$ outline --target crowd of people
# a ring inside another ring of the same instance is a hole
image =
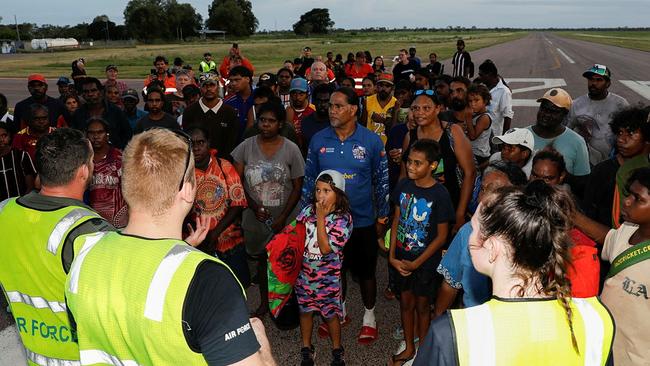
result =
[[[157,56],[141,90],[130,89],[118,76],[118,65],[107,65],[105,81],[86,74],[84,58],[73,61],[71,76],[57,79],[59,97],[48,96],[48,80],[39,73],[27,77],[28,98],[17,103],[10,115],[5,97],[0,93],[0,227],[4,236],[0,280],[31,365],[112,364],[275,364],[261,319],[269,312],[267,244],[290,225],[303,225],[300,274],[289,284],[298,304],[301,339],[296,341],[302,366],[314,365],[313,331],[331,340],[331,365],[346,364],[340,331],[354,317],[363,317],[356,341],[367,346],[393,330],[379,332],[375,315],[378,264],[389,266],[389,286],[380,293],[400,308],[401,326],[393,332],[403,342],[388,357],[390,365],[644,364],[650,358],[647,284],[650,248],[650,106],[628,104],[627,100],[611,92],[612,70],[598,63],[583,72],[588,92],[574,99],[562,88],[553,88],[540,95],[536,121],[528,127],[513,128],[512,91],[492,60],[481,61],[474,78],[474,62],[460,39],[448,73],[433,51],[426,65],[414,47],[401,49],[391,68],[381,56],[373,58],[369,51],[314,57],[307,46],[301,56],[255,78],[255,68],[235,43],[219,66],[206,51],[197,71],[176,57],[171,68],[166,57]],[[348,272],[359,286],[364,314],[349,314],[346,302]],[[247,309],[244,290],[255,283],[262,299],[254,311]]]

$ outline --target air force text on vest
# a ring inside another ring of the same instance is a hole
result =
[[[16,324],[19,331],[34,336],[39,336],[46,339],[51,339],[62,342],[69,342],[71,341],[76,342],[76,335],[66,326],[62,325],[58,326],[54,325],[48,325],[47,323],[37,320],[32,319],[30,323],[29,319],[21,317],[16,317]]]
[[[240,327],[225,334],[225,341],[228,341],[250,330],[251,328],[250,322]]]

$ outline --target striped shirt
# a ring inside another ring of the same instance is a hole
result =
[[[453,68],[452,77],[461,76],[469,77],[469,75],[465,73],[465,68],[468,67],[470,62],[471,62],[471,58],[468,52],[464,51],[460,52],[456,52],[453,56],[452,60]]]
[[[25,176],[36,177],[36,169],[28,153],[12,148],[8,154],[0,157],[0,201],[13,197],[21,196],[27,193],[26,191]]]

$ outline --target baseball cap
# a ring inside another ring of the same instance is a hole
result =
[[[317,180],[322,176],[325,174],[329,175],[332,179],[332,180],[331,184],[342,191],[345,192],[345,180],[342,174],[339,172],[335,170],[328,169],[323,171],[318,175]]]
[[[572,99],[570,95],[564,90],[560,88],[552,88],[545,93],[541,98],[537,99],[537,102],[542,102],[543,100],[547,100],[555,105],[555,106],[569,110],[572,104]]]
[[[609,80],[611,77],[611,73],[610,69],[606,66],[601,64],[595,64],[581,75],[586,78],[588,78],[594,75],[598,75],[603,77]]]
[[[496,136],[492,138],[492,143],[496,145],[503,144],[503,143],[511,145],[520,145],[525,147],[532,151],[534,150],[534,137],[533,133],[529,130],[525,128],[512,128],[502,135],[500,136]]]
[[[58,78],[56,85],[66,85],[66,86],[70,84],[71,83],[70,79],[64,76],[62,76]]]
[[[112,69],[116,71],[118,71],[118,69],[116,65],[111,64],[107,66],[106,65],[105,71],[111,70]]]
[[[129,98],[134,99],[139,102],[139,98],[138,93],[135,89],[128,89],[124,91],[122,95],[122,99],[127,99]]]
[[[32,74],[28,76],[28,83],[33,81],[37,81],[47,84],[47,82],[45,78],[42,74]]]
[[[199,78],[200,87],[210,83],[219,84],[218,77],[218,75],[214,73],[202,73]]]
[[[393,79],[393,75],[389,73],[380,73],[378,77],[376,83],[381,83],[379,82],[388,83],[386,84],[394,85]]]
[[[260,75],[257,85],[276,85],[277,83],[277,77],[275,74],[266,72]]]
[[[296,91],[307,92],[308,88],[308,84],[306,79],[301,78],[295,78],[291,80],[290,88],[290,92],[292,91]]]

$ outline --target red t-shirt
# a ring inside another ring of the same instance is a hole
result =
[[[128,207],[121,193],[122,153],[118,148],[111,147],[103,160],[94,163],[94,168],[92,181],[88,189],[90,205],[95,211],[117,228],[125,227],[128,221]]]
[[[13,138],[12,147],[17,149],[28,153],[33,161],[35,161],[36,145],[38,138],[30,133],[29,126],[16,134]],[[48,134],[52,132],[56,128],[50,127],[48,133]]]
[[[568,266],[567,276],[571,283],[572,297],[583,298],[597,296],[599,291],[600,265],[596,243],[579,230],[575,228],[570,231],[570,236],[574,243],[574,245],[570,252],[572,257],[571,265]]]
[[[226,160],[220,158],[217,163],[216,150],[210,149],[210,161],[205,171],[195,168],[197,191],[193,209],[191,215],[194,221],[198,212],[209,217],[209,229],[213,230],[223,218],[230,207],[247,207],[247,202],[240,177],[232,164]],[[217,251],[223,253],[244,242],[239,219],[222,232],[214,244]]]
[[[293,113],[293,117],[292,124],[293,124],[298,141],[298,145],[302,147],[304,143],[304,137],[302,131],[301,125],[303,119],[315,112],[315,109],[309,104],[307,107],[300,111],[296,110],[293,106],[287,107],[292,109]]]

